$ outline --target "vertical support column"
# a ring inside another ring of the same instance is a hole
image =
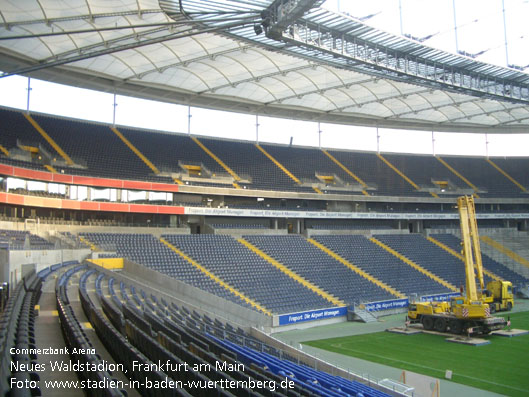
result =
[[[486,148],[485,146],[486,152],[486,158],[489,159],[489,146],[488,135],[489,134],[485,133],[485,144]]]
[[[191,133],[191,119],[192,115],[191,112],[191,108],[189,104],[188,107],[188,130],[187,132],[189,136]]]
[[[378,126],[376,128],[377,144],[377,153],[381,154],[380,153],[380,138]]]
[[[116,99],[117,97],[115,92],[114,91],[113,100],[113,127],[117,126],[116,125],[116,113],[117,103]]]
[[[321,148],[321,133],[322,135],[321,125],[320,121],[318,121],[318,140],[320,150]]]
[[[255,123],[256,135],[256,144],[259,144],[259,125],[260,127],[259,121],[259,117],[257,113],[256,115]]]
[[[400,27],[400,32],[401,36],[404,35],[403,31],[403,27],[402,10],[402,4],[401,0],[399,0],[399,9]]]
[[[434,132],[432,129],[432,155],[435,156],[435,139]]]
[[[27,106],[26,111],[28,115],[30,111],[30,93],[32,89],[31,86],[31,79],[32,78],[28,77],[27,95]]]
[[[453,9],[453,13],[454,27],[455,41],[456,53],[459,52],[458,39],[457,25],[456,10],[455,1],[457,0],[452,0]]]
[[[505,0],[502,0],[502,13],[503,17],[504,35],[504,42],[505,50],[506,64],[507,68],[509,66],[508,47],[507,33],[506,20]]]

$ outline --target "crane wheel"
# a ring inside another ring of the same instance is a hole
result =
[[[495,303],[491,303],[490,305],[489,303],[490,314],[492,314],[496,312],[496,305]]]
[[[433,318],[428,316],[424,316],[421,321],[425,330],[432,330],[434,326],[434,320]]]
[[[434,327],[437,332],[445,333],[447,326],[446,320],[442,318],[438,318],[435,320]]]
[[[513,306],[511,302],[507,302],[507,311],[511,311]]]
[[[452,320],[449,324],[450,330],[451,333],[456,334],[461,334],[462,328],[462,326],[460,322],[456,320]]]

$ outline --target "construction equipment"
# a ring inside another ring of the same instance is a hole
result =
[[[487,284],[492,288],[488,292],[484,292],[483,269],[475,211],[474,200],[472,196],[461,196],[457,200],[460,221],[466,280],[466,288],[465,295],[451,298],[449,302],[421,302],[411,303],[408,309],[408,317],[411,323],[422,323],[425,330],[434,329],[439,332],[449,331],[455,334],[465,333],[472,334],[487,334],[493,331],[502,329],[507,325],[507,321],[500,317],[493,317],[489,314],[497,308],[502,306],[501,301],[505,301],[504,306],[509,307],[508,293],[512,299],[512,283],[509,288],[510,282],[497,282]],[[482,292],[478,292],[476,285],[476,272],[479,281]],[[491,311],[492,303],[494,306]]]
[[[482,291],[481,297],[483,301],[489,305],[491,314],[497,311],[510,311],[514,307],[514,303],[512,285],[511,281],[494,280],[487,283],[487,288]]]
[[[484,289],[484,283],[482,257],[478,232],[474,201],[473,196],[464,196],[457,199],[460,217],[464,261],[467,268],[467,291],[469,291],[469,281],[475,290],[475,281],[473,277],[469,280],[469,273],[474,274],[472,267],[476,268],[477,277],[481,288],[481,292],[477,292],[477,297],[489,306],[490,313],[503,310],[509,311],[513,308],[514,304],[512,289],[512,284],[510,281],[496,280],[490,281]]]

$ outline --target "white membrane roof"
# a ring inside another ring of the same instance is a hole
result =
[[[5,73],[24,74],[56,82],[121,94],[209,108],[298,119],[360,125],[442,131],[502,133],[525,133],[529,125],[529,104],[523,101],[512,101],[438,88],[400,78],[394,79],[347,67],[305,49],[301,50],[255,33],[254,26],[261,13],[272,1],[183,1],[181,10],[179,1],[133,0],[0,0],[0,69]],[[361,33],[384,45],[397,46],[403,51],[422,52],[427,59],[446,54],[409,40],[365,26]],[[514,79],[527,86],[529,82],[529,74],[482,64],[461,56],[451,55],[446,60],[469,67],[480,67],[487,73]],[[318,8],[304,16],[310,20],[343,28],[359,27],[362,23]]]

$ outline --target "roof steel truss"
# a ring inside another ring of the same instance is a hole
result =
[[[528,82],[519,83],[514,78],[494,76],[484,72],[473,71],[459,65],[446,63],[440,53],[438,59],[427,58],[403,48],[399,50],[388,46],[375,40],[371,41],[361,37],[354,31],[333,28],[324,23],[316,23],[306,19],[298,21],[282,32],[280,39],[285,42],[300,47],[298,51],[307,55],[311,54],[317,56],[321,59],[339,66],[368,74],[427,86],[431,88],[448,90],[484,98],[529,104],[529,86]]]

